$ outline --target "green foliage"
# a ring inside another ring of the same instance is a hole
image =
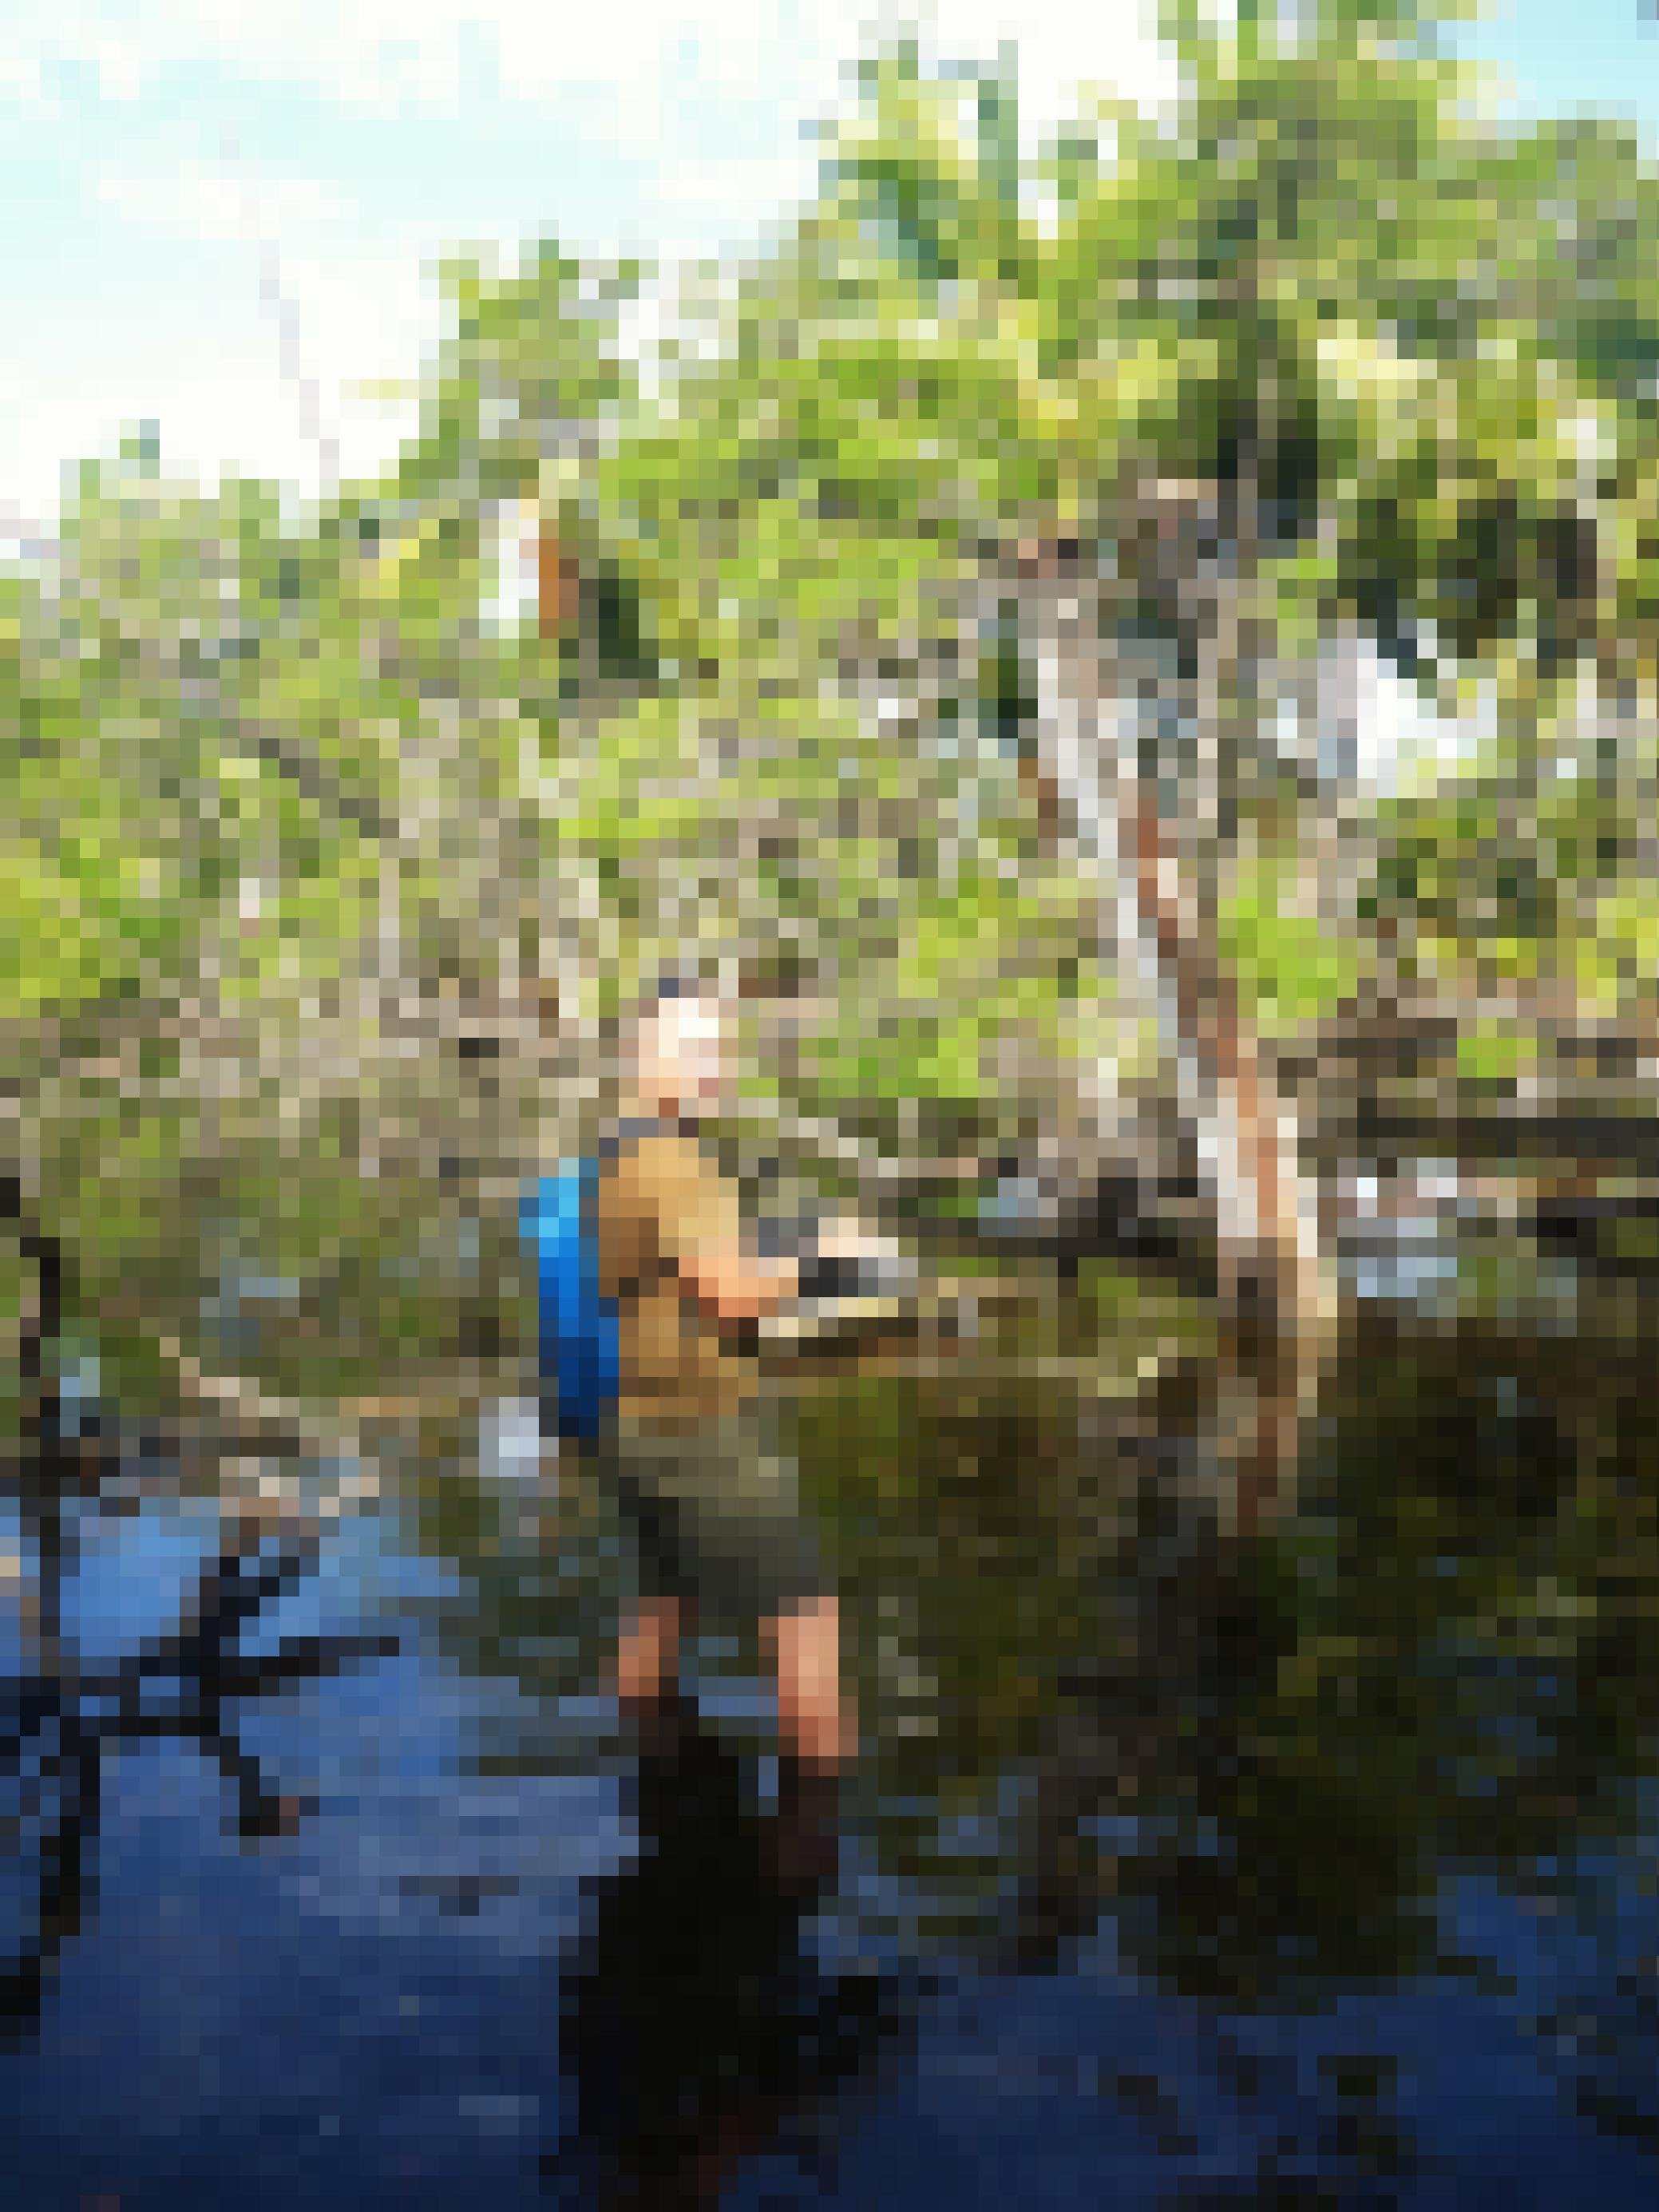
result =
[[[1270,1030],[1353,1001],[1393,959],[1570,981],[1589,1000],[1626,1008],[1649,988],[1659,928],[1643,873],[1653,818],[1650,726],[1628,724],[1610,759],[1571,710],[1577,672],[1659,642],[1659,443],[1653,432],[1655,179],[1630,136],[1566,124],[1501,131],[1468,104],[1474,82],[1436,46],[1451,9],[1322,0],[1290,36],[1249,9],[1224,32],[1184,5],[1170,15],[1188,82],[1176,128],[1096,101],[1024,172],[1011,70],[928,71],[913,47],[873,55],[826,146],[820,195],[765,256],[684,291],[684,339],[653,394],[623,332],[647,269],[588,264],[545,240],[503,272],[466,253],[445,264],[452,321],[416,437],[387,474],[301,514],[272,486],[231,479],[212,495],[166,481],[152,433],[83,474],[49,579],[0,578],[0,690],[15,728],[0,823],[0,948],[20,1164],[111,1336],[214,1348],[202,1314],[227,1266],[299,1279],[299,1310],[219,1338],[220,1351],[331,1389],[434,1358],[518,1311],[501,1194],[592,1109],[592,1030],[653,961],[688,949],[805,976],[826,1008],[811,1048],[750,1084],[787,1113],[834,1121],[870,1148],[1070,1133],[1101,1069],[1129,1092],[1164,1080],[1169,1042],[1116,963],[1105,919],[1114,886],[1038,815],[1032,620],[1015,550],[1060,538],[1131,566],[1145,485],[1171,476],[1213,483],[1248,649],[1224,745],[1188,754],[1166,798],[1221,960]],[[1443,699],[1481,678],[1497,698],[1496,739],[1455,781],[1360,811],[1358,920],[1340,929],[1290,907],[1283,872],[1330,795],[1301,791],[1256,739],[1278,667],[1297,667],[1340,618],[1358,618]],[[487,637],[478,621],[499,504],[530,495],[581,578],[570,635]],[[562,1035],[538,1044],[513,1029],[525,985],[557,975]],[[1279,841],[1259,863],[1207,830],[1256,806]],[[1148,584],[1146,613],[1170,625],[1186,576]]]
[[[1343,936],[1317,915],[1294,913],[1286,902],[1292,888],[1291,863],[1260,863],[1242,871],[1239,887],[1224,904],[1218,933],[1221,950],[1267,1032],[1276,1032],[1334,1012],[1356,1001],[1369,966],[1369,949],[1354,935]]]

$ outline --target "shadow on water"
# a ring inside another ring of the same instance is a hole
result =
[[[544,2161],[554,2201],[574,2209],[712,2205],[744,2161],[780,2148],[823,2174],[830,2149],[827,2109],[870,2070],[902,2023],[896,1990],[874,1972],[825,1973],[801,1945],[802,1923],[830,1881],[823,1844],[834,1841],[833,1808],[787,1799],[768,1816],[753,1806],[738,1756],[686,1708],[642,1758],[634,1791],[641,1853],[635,1863],[599,1884],[591,1923],[565,1973],[561,2048],[577,2093],[575,2141]]]

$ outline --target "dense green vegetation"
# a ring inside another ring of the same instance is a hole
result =
[[[461,259],[420,434],[384,477],[302,512],[270,483],[175,484],[148,434],[83,472],[50,564],[2,580],[4,1115],[25,1215],[69,1261],[70,1349],[95,1346],[127,1398],[166,1402],[184,1360],[322,1404],[523,1344],[512,1195],[523,1172],[592,1125],[605,1019],[641,968],[692,945],[752,984],[804,982],[817,1011],[798,1052],[754,1054],[749,1133],[808,1182],[889,1192],[939,1213],[928,1162],[1067,1159],[1084,1180],[1122,1139],[1124,1104],[1172,1115],[1175,1035],[1118,932],[1115,848],[1073,834],[1086,800],[1038,703],[1055,562],[1109,610],[1111,666],[1161,668],[1142,708],[1179,719],[1138,761],[1185,888],[1196,954],[1240,984],[1246,1025],[1273,1042],[1414,986],[1519,999],[1470,1021],[1458,1068],[1488,1086],[1536,1063],[1528,1025],[1547,999],[1643,1031],[1653,1015],[1655,775],[1650,673],[1659,617],[1658,176],[1628,132],[1585,122],[1500,126],[1411,0],[1321,0],[1294,42],[1249,9],[1224,35],[1174,7],[1188,94],[1174,125],[1095,104],[1032,167],[1019,157],[1016,82],[998,70],[930,70],[906,47],[877,55],[825,149],[820,198],[763,255],[686,280],[674,356],[645,379],[623,334],[647,269],[588,266],[544,240],[504,273]],[[1482,736],[1453,766],[1390,795],[1282,744],[1283,704],[1340,633],[1361,632],[1443,707],[1486,702]],[[570,605],[553,635],[481,622],[502,503],[529,499],[558,544]],[[26,1267],[7,1260],[7,1310],[26,1304]]]

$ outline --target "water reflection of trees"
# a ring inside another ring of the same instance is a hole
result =
[[[915,1943],[1031,1972],[1061,1969],[1105,1919],[1127,1965],[1224,2019],[1437,1973],[1488,1987],[1494,1962],[1453,1955],[1438,1905],[1443,1878],[1472,1869],[1520,1897],[1550,1887],[1550,1865],[1601,1843],[1622,1850],[1638,1820],[1630,1782],[1655,1770],[1644,1684],[1659,1662],[1659,1503],[1644,1475],[1649,1409],[1640,1352],[1517,1340],[1493,1328],[1413,1334],[1376,1324],[1352,1340],[1308,1428],[1296,1493],[1252,1532],[1230,1528],[1188,1465],[1202,1404],[1143,1405],[1088,1425],[1060,1392],[927,1377],[857,1379],[803,1410],[803,1470],[826,1518],[850,1601],[871,1751],[860,1822],[881,1865],[914,1901]],[[476,1491],[449,1508],[449,1536],[483,1565],[493,1654],[527,1681],[574,1686],[605,1634],[591,1570],[502,1542]],[[1620,2057],[1570,2062],[1622,2126],[1659,2106],[1632,2052],[1659,2058],[1659,2014],[1634,1997],[1621,2002]],[[1330,2138],[1393,2124],[1377,2103],[1319,2123]],[[1553,2029],[1538,2021],[1540,2056],[1554,2052]]]
[[[1650,1601],[1659,1570],[1659,1509],[1620,1455],[1641,1442],[1641,1403],[1607,1369],[1492,1341],[1368,1337],[1333,1379],[1304,1455],[1297,1498],[1252,1541],[1232,1540],[1200,1493],[1182,1486],[1181,1408],[1145,1408],[1080,1439],[1077,1406],[1052,1391],[885,1377],[815,1401],[800,1424],[804,1471],[828,1522],[852,1609],[877,1811],[890,1858],[960,1901],[997,1905],[1018,1823],[998,1822],[988,1851],[933,1848],[942,1828],[994,1809],[998,1784],[1012,1772],[1030,1780],[1022,1802],[1109,1812],[1133,1800],[1237,1835],[1276,1936],[1254,1966],[1232,1946],[1240,1997],[1281,1981],[1289,1943],[1339,1978],[1403,1968],[1419,1953],[1409,1912],[1353,1925],[1356,1882],[1378,1904],[1422,1893],[1442,1856],[1517,1865],[1591,1814],[1596,1794],[1640,1762],[1646,1719],[1629,1692],[1656,1634]],[[434,1486],[427,1537],[474,1572],[479,1594],[460,1622],[476,1663],[541,1688],[577,1689],[605,1647],[604,1536],[582,1497],[499,1498],[463,1481]],[[1103,1898],[1124,1880],[1123,1855],[1079,1850],[1075,1880]],[[1226,1854],[1206,1850],[1206,1875],[1186,1871],[1195,1893],[1224,1879]]]
[[[1171,1583],[1158,1596],[1166,1623],[1155,1647],[1182,1732],[1164,1735],[1139,1778],[1139,1795],[1174,1815],[1176,1847],[1120,1856],[1115,1873],[1133,1949],[1173,1985],[1246,2008],[1400,1977],[1432,1960],[1437,1940],[1431,1894],[1441,1871],[1466,1863],[1510,1875],[1563,1847],[1638,1758],[1644,1730],[1628,1695],[1636,1650],[1654,1635],[1644,1607],[1610,1607],[1600,1585],[1607,1504],[1534,1371],[1526,1389],[1462,1346],[1370,1342],[1335,1380],[1302,1470],[1296,1510],[1251,1546],[1213,1554],[1205,1601],[1232,1616],[1230,1638],[1193,1619],[1190,1600]]]
[[[302,1814],[300,1802],[273,1789],[260,1764],[243,1749],[233,1707],[398,1650],[392,1633],[284,1638],[273,1650],[248,1654],[240,1641],[270,1607],[316,1568],[320,1529],[294,1515],[226,1515],[216,1552],[196,1578],[173,1629],[112,1662],[88,1664],[63,1633],[65,1594],[75,1580],[83,1516],[98,1511],[104,1478],[119,1490],[124,1472],[118,1454],[66,1434],[54,1399],[35,1422],[34,1449],[18,1484],[21,1528],[34,1560],[30,1588],[20,1589],[24,1656],[17,1672],[0,1680],[0,1847],[7,1847],[7,1949],[0,1954],[0,2035],[9,2041],[28,2034],[38,2020],[58,1958],[81,1930],[92,1896],[106,1755],[145,1741],[171,1740],[191,1744],[218,1769],[234,1795],[235,1833],[246,1843],[293,1832]]]
[[[1577,1989],[1522,2022],[1586,2118],[1636,2141],[1659,2142],[1659,2015],[1642,1961],[1619,1957],[1629,1923],[1578,1869],[1600,1853],[1619,1866],[1651,1808],[1637,1784],[1655,1772],[1653,1718],[1642,1691],[1659,1658],[1659,1518],[1644,1474],[1645,1393],[1638,1364],[1572,1346],[1519,1345],[1499,1335],[1396,1338],[1379,1330],[1358,1343],[1333,1387],[1302,1469],[1296,1514],[1229,1559],[1218,1582],[1249,1632],[1219,1668],[1218,1638],[1166,1627],[1180,1730],[1152,1734],[1134,1784],[1141,1823],[1127,1826],[1113,1869],[1114,1920],[1121,1954],[1160,1984],[1237,2013],[1297,2008],[1431,1972],[1487,1992],[1503,1988],[1506,1958],[1461,1954],[1440,1909],[1442,1884],[1468,1873],[1552,1915],[1573,1915],[1589,1960]]]

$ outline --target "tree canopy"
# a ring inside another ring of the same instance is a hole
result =
[[[1023,156],[1012,66],[936,66],[908,45],[873,53],[825,143],[819,194],[763,252],[680,275],[664,356],[647,376],[628,317],[661,271],[586,261],[546,239],[504,270],[463,256],[447,264],[451,324],[416,436],[384,475],[303,512],[271,483],[175,484],[148,432],[84,471],[51,562],[3,580],[0,676],[11,726],[0,889],[11,1153],[32,1214],[74,1255],[84,1326],[129,1389],[159,1389],[176,1352],[324,1396],[372,1389],[404,1368],[517,1341],[510,1194],[520,1174],[592,1123],[605,1017],[663,953],[696,948],[750,983],[804,983],[817,1011],[805,1048],[756,1060],[751,1100],[822,1181],[881,1155],[1098,1158],[1102,1094],[1169,1097],[1173,1042],[1108,924],[1116,865],[1055,816],[1037,701],[1035,550],[1100,583],[1177,700],[1192,643],[1231,608],[1223,729],[1196,741],[1183,708],[1152,780],[1215,951],[1269,1033],[1327,1012],[1409,968],[1547,977],[1626,1012],[1651,998],[1653,755],[1644,687],[1656,637],[1659,182],[1631,131],[1581,121],[1504,125],[1438,37],[1454,10],[1323,0],[1290,19],[1241,6],[1229,27],[1171,7],[1184,95],[1170,118],[1093,100],[1033,162]],[[1492,734],[1450,778],[1395,799],[1316,775],[1281,743],[1283,697],[1347,624],[1444,708],[1488,701]],[[482,623],[497,515],[526,499],[573,590],[556,635]],[[1357,890],[1340,928],[1286,890],[1322,848]],[[1195,536],[1158,520],[1169,484],[1200,488]]]

